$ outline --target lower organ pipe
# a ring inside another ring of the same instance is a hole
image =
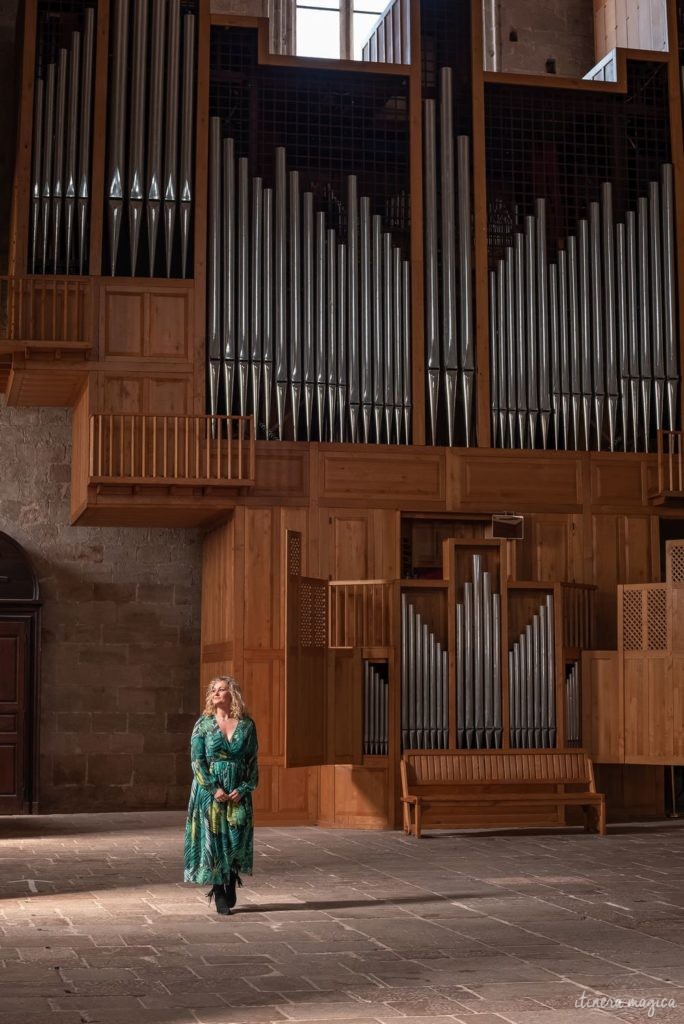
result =
[[[446,748],[448,744],[449,716],[448,693],[448,654],[423,616],[417,612],[407,595],[403,593],[401,621],[402,628],[401,647],[401,735],[403,749],[426,749]]]
[[[510,747],[543,749],[555,746],[556,735],[555,712],[555,672],[554,613],[553,596],[549,594],[541,603],[538,610],[509,650],[509,701]]]
[[[463,583],[463,599],[456,606],[456,717],[458,746],[468,748],[500,748],[502,740],[501,670],[500,666],[501,616],[500,595],[492,590],[492,577],[489,571],[483,570],[480,555],[474,554],[472,564],[472,579]]]

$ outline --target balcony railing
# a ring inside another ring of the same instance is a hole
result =
[[[23,343],[63,343],[67,346],[82,347],[90,341],[88,324],[91,287],[88,279],[69,277],[28,276],[24,277],[0,276],[0,340],[6,350],[8,343],[18,343],[18,348]]]
[[[124,414],[98,414],[90,416],[89,471],[90,483],[127,484],[133,485],[160,484],[179,486],[251,486],[255,480],[255,447],[254,422],[252,416],[191,416]]]
[[[365,647],[386,647],[390,641],[390,604],[393,592],[393,583],[382,580],[366,580],[364,581],[330,581],[329,587],[330,629],[330,646],[334,648]]]

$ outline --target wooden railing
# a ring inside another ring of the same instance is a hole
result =
[[[390,607],[393,591],[393,585],[390,581],[376,580],[365,581],[330,581],[329,587],[330,631],[330,646],[334,648],[367,647],[384,647],[390,644]]]
[[[362,50],[362,61],[407,64],[411,64],[410,15],[410,0],[394,0],[380,16]]]
[[[91,482],[144,484],[155,483],[174,485],[253,485],[255,478],[255,442],[253,417],[98,414],[90,416],[89,470]]]
[[[658,483],[657,496],[672,495],[680,495],[684,498],[684,431],[666,431],[660,430],[657,436],[657,463]]]
[[[83,343],[89,341],[88,315],[91,287],[88,279],[68,276],[58,277],[40,276],[14,277],[0,276],[0,340],[4,342],[48,342]]]

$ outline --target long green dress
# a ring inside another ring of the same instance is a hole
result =
[[[185,862],[184,880],[198,885],[229,883],[231,868],[239,873],[252,874],[253,856],[253,822],[252,793],[258,783],[257,753],[258,749],[256,728],[252,719],[246,716],[239,720],[232,738],[228,740],[220,730],[214,715],[202,715],[195,724],[191,739],[191,759],[194,778],[191,790],[186,824],[184,856]],[[243,797],[239,802],[220,803],[212,797],[219,787],[228,793],[237,788]]]

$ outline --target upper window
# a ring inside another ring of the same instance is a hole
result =
[[[388,0],[296,0],[296,55],[325,58],[361,60],[362,49],[379,17],[388,5]]]

